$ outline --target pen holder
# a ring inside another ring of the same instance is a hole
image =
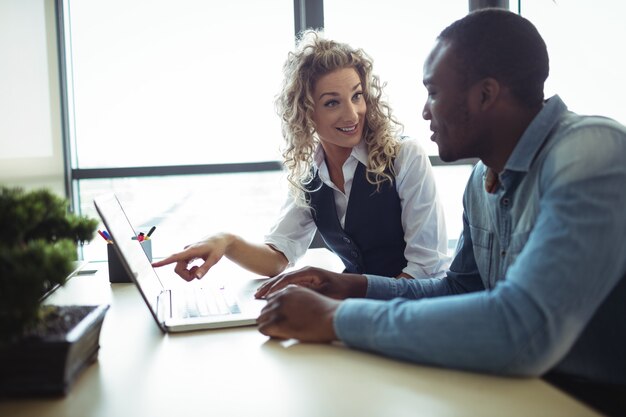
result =
[[[109,281],[112,283],[128,283],[132,282],[131,278],[128,273],[119,257],[118,253],[114,247],[114,244],[107,244],[108,269],[109,275]],[[152,253],[151,240],[145,240],[140,243],[149,261],[152,262]]]

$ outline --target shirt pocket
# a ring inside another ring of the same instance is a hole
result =
[[[491,282],[490,278],[492,263],[493,238],[494,234],[485,229],[470,225],[470,231],[475,261],[480,274],[484,282]]]

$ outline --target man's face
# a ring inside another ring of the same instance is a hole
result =
[[[447,42],[438,41],[424,64],[424,75],[423,82],[428,92],[428,97],[422,112],[423,119],[430,121],[430,128],[433,133],[430,139],[437,143],[440,157],[444,162],[449,162],[464,158],[474,157],[478,156],[480,143],[474,128],[476,120],[473,116],[470,95],[473,90],[465,85],[458,59],[454,55],[454,51],[451,45]]]

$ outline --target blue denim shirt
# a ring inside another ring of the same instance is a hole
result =
[[[484,179],[487,169],[481,162],[475,166],[464,193],[463,230],[454,260],[444,279],[407,280],[368,275],[367,299],[348,299],[341,304],[334,317],[334,327],[339,339],[349,346],[419,363],[497,374],[537,376],[551,370],[608,383],[626,383],[626,189],[626,128],[610,119],[577,115],[568,111],[559,96],[550,99],[525,131],[499,176],[499,184],[494,193],[485,192]]]

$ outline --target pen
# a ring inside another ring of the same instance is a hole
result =
[[[108,243],[109,239],[106,236],[101,230],[97,230],[98,234],[102,236],[101,237],[107,241]]]
[[[141,242],[144,240],[144,233],[142,232],[141,231],[137,237],[137,239],[140,243]]]
[[[152,226],[148,232],[146,236],[146,238],[149,238],[155,230],[156,228],[156,226]]]
[[[105,230],[103,230],[102,233],[107,241],[112,242],[113,240],[109,233]]]

